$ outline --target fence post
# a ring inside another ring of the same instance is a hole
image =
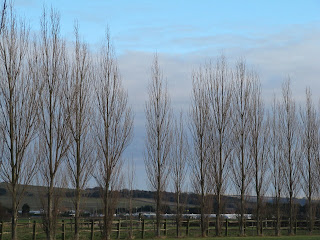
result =
[[[165,219],[164,224],[164,235],[167,236],[167,219]]]
[[[62,222],[62,240],[65,240],[65,223],[63,219]]]
[[[144,238],[145,230],[145,219],[142,219],[142,227],[141,238],[143,239]]]
[[[228,236],[228,219],[226,219],[226,223],[224,224],[226,224],[225,231],[225,236]]]
[[[186,235],[189,236],[189,225],[190,221],[191,220],[187,219],[186,231]]]
[[[207,223],[207,236],[209,236],[209,229],[210,223],[209,218],[208,216]]]
[[[119,219],[117,226],[117,239],[120,239],[120,232],[121,224],[121,220]]]
[[[34,221],[33,224],[33,235],[32,239],[35,240],[36,240],[36,221]]]
[[[244,234],[246,234],[246,220],[244,220]]]
[[[1,221],[0,230],[0,240],[2,240],[3,236],[3,221]]]
[[[94,220],[91,220],[91,231],[90,240],[93,240],[94,236]]]
[[[295,226],[294,233],[296,236],[297,232],[297,218],[295,221]]]

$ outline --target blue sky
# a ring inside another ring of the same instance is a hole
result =
[[[135,112],[135,138],[125,154],[136,161],[138,174],[137,187],[147,189],[146,178],[143,161],[144,139],[144,104],[147,97],[146,91],[150,73],[150,65],[154,52],[158,52],[162,69],[167,80],[171,95],[173,108],[178,109],[184,109],[187,113],[191,90],[191,74],[192,70],[209,59],[214,58],[222,53],[232,62],[241,57],[246,58],[248,64],[254,68],[260,75],[263,88],[263,93],[267,102],[273,92],[278,93],[282,81],[289,75],[293,82],[293,91],[298,102],[304,98],[304,87],[310,86],[317,101],[320,95],[320,1],[256,1],[220,1],[183,0],[151,1],[89,0],[84,1],[58,0],[16,0],[15,5],[19,15],[24,16],[30,23],[33,32],[39,31],[39,18],[42,12],[43,6],[56,8],[61,13],[61,27],[62,35],[69,41],[73,41],[73,26],[75,18],[79,21],[81,35],[90,45],[93,50],[97,49],[98,44],[102,41],[107,24],[109,25],[118,57],[119,66],[124,84],[128,90],[130,101]]]
[[[319,14],[320,6],[320,1],[208,1],[192,1],[188,0],[166,1],[122,1],[98,0],[86,1],[80,0],[76,1],[54,0],[56,1],[17,0],[16,4],[20,13],[31,21],[33,29],[38,28],[40,15],[44,6],[57,8],[61,14],[62,33],[70,40],[73,36],[73,25],[75,18],[79,21],[83,37],[91,44],[96,44],[102,39],[106,25],[110,26],[119,54],[127,50],[154,51],[173,53],[185,53],[199,50],[211,45],[211,39],[219,36],[240,37],[250,39],[259,39],[271,33],[275,33],[296,25],[303,25],[307,27],[320,24]],[[214,41],[218,47],[227,48],[225,41]]]

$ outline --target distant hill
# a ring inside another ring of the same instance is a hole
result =
[[[151,191],[139,190],[133,190],[133,211],[144,210],[151,210],[155,207],[154,198],[155,193]],[[102,203],[100,197],[100,191],[98,187],[94,188],[89,188],[82,192],[82,209],[89,212],[94,212],[102,208]],[[32,211],[43,209],[43,205],[39,193],[42,193],[46,191],[45,187],[41,186],[37,186],[29,185],[19,208],[21,209],[23,204],[27,203]],[[74,189],[63,188],[65,189],[59,189],[61,193],[61,202],[60,207],[62,211],[73,210],[73,203]],[[183,193],[181,199],[183,199],[185,207],[189,209],[189,212],[197,213],[199,212],[198,203],[198,195],[194,193]],[[224,196],[225,208],[224,213],[235,213],[239,203],[239,196]],[[0,203],[5,207],[9,209],[11,208],[11,197],[9,192],[5,183],[0,183]],[[167,205],[167,211],[174,210],[175,202],[175,195],[171,192],[164,192],[164,204]],[[119,192],[120,196],[118,206],[119,209],[128,209],[128,189],[124,189]],[[252,196],[247,196],[248,202],[247,207],[249,213],[253,211],[256,199]],[[306,204],[306,199],[295,199],[295,202],[303,206]],[[273,199],[272,197],[266,197],[265,200],[268,203],[272,203]],[[288,201],[285,197],[280,201],[284,203]],[[215,206],[215,202],[213,200],[213,207]]]
[[[41,186],[35,186],[32,185],[28,186],[23,199],[19,207],[22,208],[22,205],[26,203],[30,206],[30,210],[33,211],[43,209],[43,205],[41,200],[40,193],[44,193],[46,191],[45,187]],[[102,209],[102,203],[100,197],[100,191],[97,187],[95,188],[89,188],[83,191],[82,196],[82,209],[89,212],[93,212]],[[138,209],[142,207],[149,206],[154,207],[154,192],[148,191],[139,190],[135,190],[133,194],[133,209]],[[73,210],[73,204],[74,190],[66,188],[64,189],[58,189],[61,194],[60,201],[60,208],[64,211]],[[0,203],[5,207],[9,209],[11,208],[11,196],[6,183],[0,183]],[[125,189],[119,192],[120,196],[118,206],[118,208],[128,209],[128,190]],[[164,197],[169,200],[163,202],[171,208],[174,206],[174,201],[173,194],[169,198]],[[193,207],[193,204],[188,204],[187,203],[188,207]]]

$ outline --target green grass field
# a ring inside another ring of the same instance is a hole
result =
[[[320,239],[320,235],[316,235],[318,236],[284,236],[276,237],[272,236],[250,237],[251,236],[243,237],[210,237],[204,238],[207,240],[223,239],[224,240],[263,240],[268,239],[287,240],[291,239],[298,240],[313,240]],[[186,238],[189,240],[193,240],[200,239],[202,238]],[[177,238],[165,238],[168,240],[172,240]]]

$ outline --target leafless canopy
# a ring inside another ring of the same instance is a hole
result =
[[[173,147],[171,159],[172,159],[172,173],[172,179],[175,193],[180,195],[182,191],[185,184],[187,167],[187,163],[189,159],[189,146],[186,132],[184,124],[183,112],[181,111],[178,119],[176,119],[174,127],[173,136]]]
[[[233,144],[234,146],[232,166],[233,178],[236,190],[240,195],[240,234],[244,235],[245,198],[248,194],[250,189],[251,178],[253,171],[253,163],[251,158],[249,145],[250,141],[250,136],[251,116],[253,83],[255,76],[252,72],[248,71],[244,61],[239,61],[236,66],[234,73],[234,80],[235,88],[233,101],[233,106],[234,136],[234,140]]]
[[[250,154],[253,162],[254,174],[254,179],[253,183],[256,196],[257,204],[256,208],[257,228],[257,235],[262,235],[261,210],[262,210],[263,198],[265,194],[269,187],[267,183],[268,178],[269,142],[269,127],[268,122],[266,116],[264,104],[261,94],[261,88],[259,79],[256,76],[252,84],[253,84],[252,91],[251,119],[250,132]]]
[[[314,217],[314,205],[313,201],[318,191],[317,187],[318,183],[317,179],[319,174],[318,170],[319,148],[319,117],[312,100],[312,96],[310,88],[306,88],[306,103],[304,107],[300,109],[301,131],[301,151],[302,155],[301,164],[299,168],[301,175],[301,181],[302,189],[308,201],[308,212],[309,226],[309,230],[311,233],[313,229]]]
[[[55,239],[55,223],[56,209],[58,201],[54,200],[55,194],[55,187],[61,187],[64,180],[65,176],[61,167],[66,158],[69,145],[68,117],[66,105],[67,99],[64,90],[67,86],[67,82],[69,78],[69,66],[65,46],[65,42],[60,35],[60,17],[58,13],[52,9],[49,18],[45,9],[41,21],[41,36],[39,48],[35,50],[38,54],[37,58],[35,61],[38,67],[38,78],[40,79],[39,88],[39,106],[38,110],[39,128],[39,142],[40,150],[39,154],[41,159],[40,171],[43,184],[48,188],[47,197],[47,203],[45,207],[46,216],[44,224],[48,239]]]
[[[285,186],[284,189],[286,193],[289,198],[289,216],[290,220],[289,229],[289,233],[293,234],[294,209],[293,202],[293,198],[296,197],[299,190],[299,181],[300,175],[299,171],[300,153],[299,143],[300,145],[299,132],[299,127],[296,114],[296,109],[295,102],[292,96],[290,79],[283,83],[282,90],[282,100],[280,104],[279,113],[279,129],[282,145],[281,152],[283,160],[284,174],[284,182]]]
[[[280,235],[280,200],[283,194],[284,182],[284,177],[283,158],[281,153],[282,151],[282,140],[279,133],[280,124],[279,117],[279,104],[274,94],[271,109],[271,115],[269,119],[270,132],[269,151],[269,160],[271,183],[269,187],[271,188],[271,194],[274,199],[275,212],[276,220],[275,235]]]
[[[208,91],[208,101],[210,114],[209,121],[210,130],[209,134],[211,144],[210,149],[211,156],[210,157],[210,168],[209,166],[210,174],[210,184],[213,188],[213,192],[216,197],[217,206],[216,213],[216,234],[221,235],[220,216],[223,210],[223,196],[225,193],[228,181],[228,170],[230,170],[230,159],[232,152],[232,131],[233,127],[232,116],[232,100],[234,88],[231,69],[229,68],[225,56],[220,56],[216,61],[208,64],[204,67],[204,75],[206,87],[206,91]]]
[[[36,145],[34,141],[36,134],[37,121],[36,114],[38,105],[37,80],[32,72],[33,62],[29,46],[29,30],[24,21],[19,22],[13,10],[12,5],[10,5],[9,12],[5,19],[1,19],[7,23],[2,26],[0,38],[0,69],[1,73],[0,86],[0,131],[1,141],[0,146],[2,161],[0,174],[3,181],[8,184],[8,188],[12,196],[12,239],[16,239],[16,221],[19,204],[23,196],[26,185],[30,183],[35,173],[37,157],[33,153],[36,149]]]
[[[110,238],[112,218],[116,202],[114,192],[119,189],[121,182],[120,174],[122,165],[122,156],[124,151],[130,142],[132,136],[133,122],[133,115],[128,103],[128,96],[123,87],[110,38],[109,30],[106,35],[106,39],[98,57],[96,72],[96,101],[97,110],[95,118],[94,131],[96,138],[98,165],[96,176],[96,180],[103,191],[104,217],[104,222],[103,235],[106,240]]]
[[[173,187],[175,194],[176,199],[177,233],[177,237],[181,236],[180,235],[180,228],[181,222],[180,222],[182,211],[181,203],[182,199],[181,198],[181,194],[183,190],[186,185],[185,183],[187,170],[187,164],[189,160],[189,147],[186,130],[184,124],[183,113],[181,110],[179,118],[175,120],[175,123],[173,133],[172,151],[171,160],[171,172]]]
[[[91,87],[90,83],[93,79],[91,61],[86,43],[80,43],[78,28],[77,23],[75,26],[75,45],[72,60],[70,79],[68,79],[67,86],[65,92],[67,98],[66,107],[68,118],[68,129],[71,135],[67,164],[69,172],[68,176],[71,181],[72,186],[75,190],[75,197],[74,201],[75,209],[75,239],[79,239],[79,227],[80,205],[81,192],[86,186],[90,177],[92,176],[94,167],[93,146],[91,139],[90,133],[91,115],[92,117]]]
[[[160,236],[160,219],[161,197],[161,193],[166,189],[170,166],[170,157],[172,138],[172,112],[170,104],[170,100],[166,85],[161,72],[158,61],[158,56],[155,55],[153,64],[151,70],[151,80],[149,84],[148,93],[149,98],[146,103],[145,111],[146,117],[146,149],[144,161],[147,174],[152,189],[156,191],[156,204],[157,226],[157,236]]]
[[[208,208],[207,195],[212,191],[209,181],[210,154],[209,153],[211,147],[210,134],[209,113],[210,115],[208,94],[206,88],[203,69],[201,68],[193,73],[192,105],[190,111],[190,125],[193,147],[193,155],[190,159],[192,168],[192,179],[191,179],[194,190],[200,195],[201,226],[202,237],[206,235],[205,217],[205,213],[207,213]]]

